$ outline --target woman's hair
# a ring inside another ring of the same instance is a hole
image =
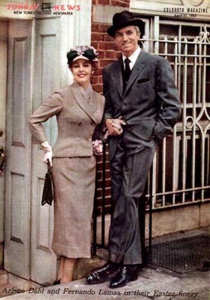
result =
[[[92,69],[95,70],[97,69],[97,61],[86,60],[86,62],[90,63],[92,65]],[[72,62],[68,63],[70,69],[72,69],[74,63],[76,63],[76,61],[70,61]]]

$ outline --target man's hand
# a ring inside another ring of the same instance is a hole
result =
[[[121,135],[123,132],[123,127],[121,126],[126,125],[126,122],[123,120],[122,119],[121,115],[118,119],[107,119],[105,124],[106,124],[108,131],[109,135],[115,135],[113,136]]]

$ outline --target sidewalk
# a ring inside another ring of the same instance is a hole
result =
[[[113,300],[111,299],[120,300],[133,300],[137,299],[146,300],[161,300],[165,299],[170,300],[189,300],[193,299],[200,300],[210,300],[210,272],[198,272],[198,271],[179,277],[173,274],[168,274],[165,272],[157,269],[145,268],[140,274],[138,280],[134,282],[130,282],[126,287],[114,290],[108,288],[108,283],[101,284],[92,286],[88,286],[83,279],[67,284],[45,288],[42,288],[38,290],[32,290],[28,292],[1,298],[2,299],[12,299],[16,300],[18,299],[22,300],[29,299],[52,299],[56,300],[60,299],[87,300]]]
[[[56,300],[60,299],[85,300],[132,300],[179,300],[190,300],[194,299],[199,300],[210,300],[210,271],[204,271],[198,270],[181,274],[172,272],[165,269],[157,268],[152,266],[148,266],[141,271],[137,281],[131,282],[125,287],[117,289],[111,289],[108,287],[108,283],[90,286],[86,284],[85,279],[77,280],[67,284],[44,288],[38,290],[32,289],[30,291],[23,293],[17,293],[11,296],[4,297],[0,299],[16,300],[21,299],[21,300],[30,299],[52,299]],[[202,229],[188,232],[187,234],[192,237],[202,233]],[[155,239],[154,243],[157,243],[172,238],[172,236],[169,237],[163,237]],[[178,239],[183,236],[183,232],[173,236],[173,239]],[[205,233],[209,233],[209,229],[205,229]],[[187,237],[185,233],[183,237]]]

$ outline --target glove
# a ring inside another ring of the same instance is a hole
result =
[[[52,157],[53,153],[52,152],[52,148],[49,144],[48,141],[44,141],[46,142],[41,143],[42,149],[43,149],[45,153],[44,155],[43,162],[47,164],[49,163],[52,168]]]
[[[103,153],[103,144],[101,140],[96,140],[92,142],[93,147],[93,151],[95,155],[99,155]]]

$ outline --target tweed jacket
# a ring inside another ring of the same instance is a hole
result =
[[[142,49],[133,68],[125,90],[123,93],[122,62],[122,58],[104,68],[103,74],[104,94],[106,101],[104,119],[122,117],[125,121],[127,125],[124,127],[124,131],[130,131],[141,139],[148,141],[155,137],[159,141],[172,131],[173,126],[176,124],[180,116],[181,106],[177,90],[175,86],[173,72],[169,63],[166,59],[158,56],[152,55]],[[109,137],[110,158],[114,155],[114,151],[117,145],[119,137],[113,136]]]
[[[86,97],[77,83],[73,83],[73,84],[62,89],[55,91],[55,93],[44,101],[42,105],[33,113],[29,120],[31,131],[33,136],[38,143],[41,143],[47,140],[42,123],[46,121],[51,117],[55,115],[57,119],[58,129],[58,135],[57,140],[53,149],[53,157],[66,157],[91,156],[93,155],[92,142],[92,138],[96,128],[101,123],[104,107],[105,98],[93,90],[90,85],[90,89],[89,98]]]

